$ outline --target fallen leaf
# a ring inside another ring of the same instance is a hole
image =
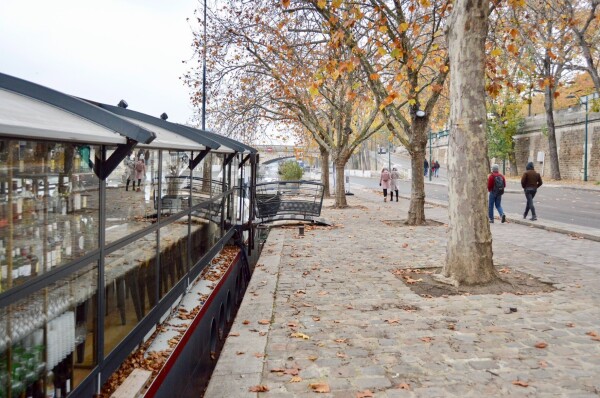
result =
[[[387,319],[386,318],[385,323],[392,324],[396,323],[396,324],[400,323],[399,319]]]
[[[542,368],[546,368],[548,366],[547,362],[546,362],[542,360],[539,361],[539,366]]]
[[[356,398],[370,398],[374,397],[373,393],[369,390],[364,390],[366,391],[359,392],[357,393]]]
[[[527,387],[529,386],[528,383],[520,380],[515,380],[517,381],[513,381],[512,384],[515,385],[523,387]]]
[[[270,390],[268,386],[264,385],[256,385],[249,388],[250,393],[251,392],[267,392]]]
[[[300,338],[306,340],[310,339],[311,338],[307,335],[299,332],[295,332],[290,335],[290,337],[296,338]]]
[[[346,354],[339,352],[336,355],[337,357],[342,358],[346,358],[347,356]]]
[[[314,316],[312,319],[315,321],[320,321],[320,317]]]
[[[246,325],[250,324],[250,321],[249,320],[245,320],[242,322],[245,326]]]
[[[292,327],[293,328],[298,326],[299,325],[295,322],[288,322],[287,326],[290,327]]]
[[[308,357],[309,360],[314,362],[315,361],[319,358],[316,356],[311,355],[311,356]]]
[[[339,339],[335,339],[334,341],[340,343],[346,343],[348,342],[348,338],[337,338]]]
[[[424,337],[420,338],[421,341],[426,342],[428,343],[432,341],[434,339],[431,337]]]
[[[421,282],[422,280],[422,278],[416,279],[416,280],[407,275],[403,276],[403,277],[408,284],[413,284],[417,282]]]
[[[408,247],[408,243],[403,243],[402,246],[402,248],[407,248]]]
[[[233,333],[229,333],[228,337],[229,336],[235,337],[240,336],[240,333],[238,332],[231,332]]]
[[[245,354],[245,352],[239,351],[238,352],[237,350],[236,355],[241,355]]]
[[[549,345],[545,342],[537,342],[539,343],[535,344],[535,347],[541,349],[545,348]]]
[[[598,337],[598,336],[597,332],[593,331],[589,331],[591,332],[587,332],[586,335],[594,337]]]
[[[570,328],[576,327],[575,326],[575,324],[573,323],[567,323],[566,326]]]
[[[258,323],[262,325],[266,325],[270,324],[270,321],[266,319],[262,319],[264,320],[259,320]]]
[[[254,356],[258,358],[261,358],[265,356],[265,354],[263,353],[255,353]]]
[[[509,274],[507,273],[511,273],[511,270],[507,268],[503,268],[499,270],[499,272]]]
[[[289,382],[292,383],[296,383],[302,381],[302,378],[299,376],[293,376],[290,380]]]
[[[330,388],[328,384],[324,383],[312,383],[314,384],[309,384],[309,387],[312,388],[315,392],[320,393],[328,393],[330,392]]]
[[[410,385],[406,383],[402,383],[396,386],[398,387],[395,387],[399,389],[410,390]]]

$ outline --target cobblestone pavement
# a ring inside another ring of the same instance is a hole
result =
[[[448,397],[457,396],[472,397],[596,397],[600,395],[600,342],[591,331],[600,334],[600,243],[512,223],[492,225],[495,265],[524,271],[558,288],[555,292],[530,295],[480,295],[425,298],[414,293],[390,272],[395,268],[442,266],[445,258],[445,226],[403,227],[386,225],[382,220],[399,220],[406,217],[408,200],[384,203],[373,191],[359,191],[348,199],[352,209],[338,210],[326,208],[322,215],[335,223],[336,227],[307,230],[304,237],[298,236],[298,228],[274,229],[271,233],[207,390],[205,397]],[[427,218],[447,222],[446,208],[426,206]],[[326,383],[331,392],[316,395],[311,384]],[[250,386],[266,385],[270,392],[249,392]],[[509,307],[517,308],[517,312],[505,313]],[[548,344],[545,348],[535,348],[541,342]]]

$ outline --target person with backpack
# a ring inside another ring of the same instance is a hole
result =
[[[387,200],[387,190],[389,189],[391,176],[387,168],[384,167],[381,172],[380,180],[379,184],[383,189],[384,202],[388,201]]]
[[[526,166],[526,171],[523,175],[521,179],[521,184],[524,190],[527,201],[526,208],[524,213],[523,218],[526,219],[530,209],[531,211],[531,221],[536,221],[537,219],[535,208],[533,202],[533,198],[535,197],[537,190],[543,183],[540,174],[535,171],[533,162],[528,162]]]
[[[488,210],[489,222],[494,224],[494,206],[495,206],[501,218],[501,222],[504,223],[506,221],[506,217],[502,208],[501,203],[501,199],[505,189],[506,185],[506,181],[504,176],[499,172],[499,167],[497,163],[492,166],[492,172],[488,178],[489,205]]]
[[[135,164],[135,178],[137,179],[138,185],[137,191],[139,192],[141,187],[141,182],[142,178],[145,178],[146,168],[144,160],[143,155],[141,155]],[[133,187],[135,190],[135,182],[134,180]]]

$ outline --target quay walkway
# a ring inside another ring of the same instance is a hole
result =
[[[408,200],[384,203],[374,190],[356,188],[348,199],[351,209],[331,209],[332,200],[325,200],[322,216],[333,223],[333,227],[307,227],[301,236],[298,227],[272,229],[206,392],[205,398],[260,397],[473,397],[598,397],[600,389],[600,242],[571,234],[536,228],[513,222],[491,224],[495,265],[503,272],[523,272],[556,288],[552,292],[525,294],[456,295],[436,297],[414,293],[394,271],[401,268],[429,268],[442,266],[445,258],[447,211],[445,207],[426,205],[426,217],[441,222],[438,226],[402,227],[398,221],[407,218]]]

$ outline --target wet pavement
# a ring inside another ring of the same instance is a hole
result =
[[[409,201],[401,198],[399,202],[385,202],[371,189],[356,188],[348,199],[351,209],[331,210],[332,200],[325,200],[322,216],[336,224],[331,228],[307,228],[304,236],[300,236],[298,228],[272,229],[208,388],[205,397],[440,397],[463,396],[597,397],[600,393],[600,273],[600,242],[511,222],[490,224],[494,240],[494,261],[497,267],[520,270],[555,286],[555,292],[526,295],[464,295],[430,298],[414,294],[392,271],[398,268],[438,267],[444,265],[447,213],[444,207],[427,205],[426,218],[442,222],[440,226],[408,227],[382,221],[406,219]],[[261,387],[269,392],[250,392]]]

